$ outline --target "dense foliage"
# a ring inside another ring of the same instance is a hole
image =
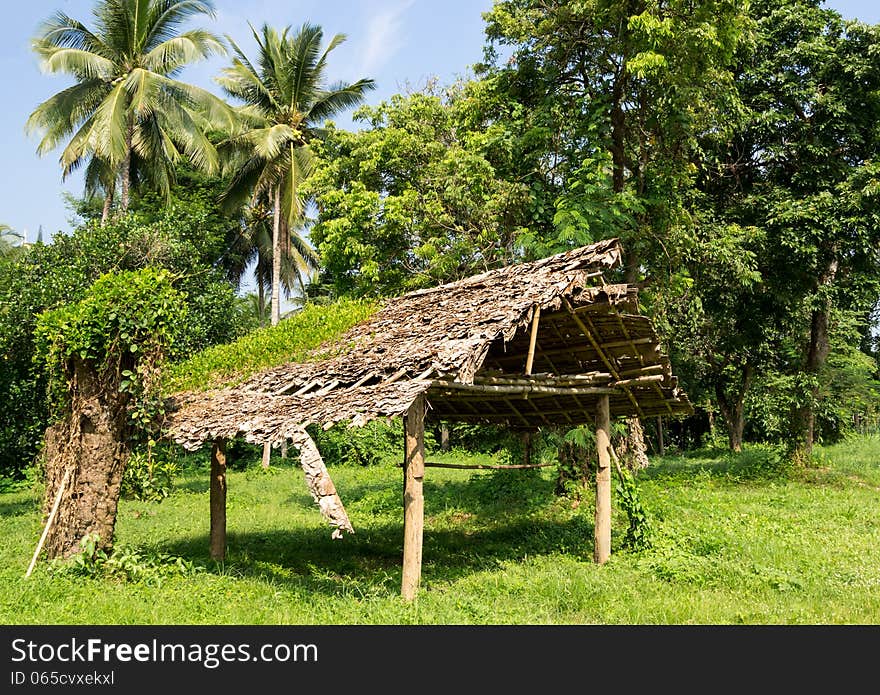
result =
[[[35,458],[48,418],[45,369],[33,363],[35,329],[38,315],[80,300],[95,281],[106,273],[130,271],[150,267],[168,269],[175,287],[185,295],[189,310],[179,328],[178,348],[186,354],[215,343],[228,341],[237,335],[239,323],[233,290],[220,271],[204,262],[212,255],[210,238],[203,238],[194,233],[205,219],[201,211],[172,207],[156,214],[155,222],[146,222],[134,215],[102,226],[96,222],[85,224],[69,235],[57,235],[49,245],[37,244],[12,258],[0,262],[0,375],[0,404],[2,427],[0,431],[0,470],[9,473],[23,470]]]
[[[91,286],[81,300],[43,313],[38,317],[35,333],[35,360],[42,365],[47,376],[49,403],[52,411],[67,412],[72,392],[77,389],[74,363],[86,365],[97,377],[106,392],[124,394],[133,429],[148,432],[163,414],[160,375],[163,363],[172,353],[186,323],[186,306],[183,295],[173,287],[170,271],[148,268],[138,271],[126,271],[104,275]]]
[[[103,273],[166,267],[188,306],[178,345],[192,358],[168,372],[164,389],[206,388],[286,359],[298,359],[372,313],[377,305],[344,298],[383,297],[615,236],[623,239],[625,266],[608,278],[640,283],[642,308],[659,327],[697,414],[687,423],[667,423],[667,444],[691,446],[722,431],[734,451],[749,441],[786,442],[792,454],[808,459],[811,443],[878,428],[878,297],[880,293],[880,130],[880,28],[845,20],[818,0],[778,0],[636,3],[620,0],[498,0],[485,16],[485,59],[452,85],[429,84],[357,110],[358,131],[340,130],[326,119],[363,101],[373,80],[327,85],[327,58],[345,36],[325,40],[320,26],[254,30],[257,52],[253,62],[230,37],[234,55],[217,82],[240,106],[233,109],[172,79],[178,68],[221,47],[207,31],[183,32],[179,17],[203,19],[212,13],[211,2],[188,3],[166,28],[170,45],[157,40],[130,65],[116,61],[134,6],[158,22],[153,0],[126,3],[96,2],[100,27],[93,34],[60,12],[41,28],[34,47],[49,69],[74,75],[78,84],[36,108],[30,125],[44,127],[41,152],[67,141],[61,167],[94,163],[86,197],[74,205],[83,222],[73,234],[27,249],[0,247],[0,471],[21,470],[33,457],[47,418],[45,370],[33,364],[35,316],[77,300]],[[379,425],[358,434],[341,429],[320,435],[339,460],[377,461],[390,439]],[[306,306],[272,331],[241,332],[264,324],[270,299],[277,323],[283,284]],[[107,219],[117,183],[134,186],[127,218]],[[173,118],[150,106],[155,95],[138,89],[132,74],[164,89],[162,108],[186,107]],[[255,262],[258,294],[247,299],[232,296]],[[459,427],[452,431],[478,449],[493,431]],[[199,115],[190,143],[182,140],[178,121]],[[169,129],[168,151],[147,147],[163,128]],[[108,113],[103,101],[114,92],[120,96],[118,113]],[[73,135],[73,127],[88,118],[89,142]],[[225,164],[226,179],[199,173]],[[310,228],[304,214],[310,201],[318,214]],[[659,448],[658,424],[646,428]]]

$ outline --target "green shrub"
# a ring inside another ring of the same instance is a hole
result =
[[[179,474],[181,467],[179,461],[170,448],[148,447],[145,451],[135,451],[130,456],[123,475],[121,493],[126,498],[144,501],[160,501],[166,498],[171,492],[175,476]]]
[[[80,552],[68,560],[54,559],[50,565],[50,570],[57,573],[93,578],[110,578],[133,583],[140,582],[154,586],[160,586],[163,579],[178,576],[191,576],[205,570],[191,561],[164,553],[149,554],[124,546],[119,546],[110,554],[101,549],[99,534],[87,534],[80,542]]]
[[[381,420],[372,420],[362,427],[348,427],[345,423],[341,423],[325,431],[318,427],[310,427],[309,431],[327,464],[352,464],[365,466],[401,462],[403,457],[403,443],[402,426],[399,420],[388,422]]]
[[[173,351],[186,317],[185,297],[172,286],[172,278],[167,270],[148,269],[108,274],[99,278],[80,301],[42,314],[37,320],[34,361],[43,366],[48,374],[49,399],[57,418],[66,410],[75,382],[75,364],[80,363],[93,370],[106,394],[124,394],[134,428],[149,430],[164,412],[158,378],[162,361]]]

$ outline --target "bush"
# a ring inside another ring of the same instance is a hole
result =
[[[171,273],[175,288],[183,292],[191,309],[181,328],[180,347],[190,353],[214,343],[231,340],[240,334],[233,289],[219,270],[206,261],[206,251],[195,242],[190,220],[172,211],[164,211],[156,220],[146,223],[130,216],[103,226],[93,223],[84,225],[69,235],[57,234],[50,245],[38,243],[12,258],[0,260],[0,474],[19,475],[35,461],[49,417],[46,396],[46,372],[32,362],[37,315],[79,301],[98,278],[106,273],[162,267]]]
[[[326,431],[318,427],[310,427],[309,431],[327,464],[350,464],[366,466],[400,462],[403,458],[403,449],[402,426],[399,421],[372,420],[362,427],[348,427],[345,423],[341,423]]]
[[[160,501],[169,496],[173,487],[174,477],[181,471],[181,465],[173,449],[164,447],[149,447],[144,451],[136,451],[132,453],[126,465],[122,481],[121,494],[126,498],[144,501]]]

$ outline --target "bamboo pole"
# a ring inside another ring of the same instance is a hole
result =
[[[536,304],[534,307],[531,328],[530,339],[524,373],[529,376],[532,372],[532,371],[536,347],[537,336],[541,311],[540,306]]]
[[[405,601],[411,601],[415,598],[419,586],[421,570],[424,520],[423,480],[425,467],[424,452],[424,430],[425,400],[424,395],[419,395],[410,407],[404,418],[405,441],[404,476],[404,527],[403,564],[401,594]]]
[[[503,470],[526,469],[533,469],[553,466],[558,464],[553,463],[531,464],[488,465],[478,464],[458,464],[435,462],[425,462],[425,467],[431,467],[452,469],[473,470]]]
[[[596,474],[596,492],[594,538],[594,559],[597,564],[603,564],[608,560],[611,550],[611,481],[610,468],[611,464],[610,451],[610,416],[609,399],[606,395],[598,400],[596,415],[596,443],[598,455],[598,462]]]
[[[29,578],[34,568],[49,532],[54,523],[60,504],[61,500],[70,476],[70,469],[68,468],[65,473],[60,484],[51,510],[29,566],[26,571],[25,578]]]
[[[227,489],[226,472],[226,442],[222,439],[218,439],[213,442],[211,457],[210,488],[210,552],[212,559],[219,562],[225,560],[226,546],[226,493]]]
[[[615,389],[610,387],[575,386],[559,387],[542,386],[531,383],[524,383],[516,385],[502,385],[468,384],[456,382],[434,381],[430,386],[440,390],[461,391],[475,393],[498,394],[519,394],[526,395],[530,393],[540,394],[569,396],[573,394],[598,395],[610,395],[615,393]]]
[[[537,337],[540,319],[541,308],[537,303],[534,307],[530,336],[530,340],[524,372],[525,376],[530,376],[532,373],[535,353],[537,345]],[[523,435],[523,460],[525,465],[530,465],[531,461],[531,433],[526,431]]]

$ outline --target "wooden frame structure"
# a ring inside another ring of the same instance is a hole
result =
[[[305,429],[309,424],[328,428],[342,421],[358,427],[372,419],[403,417],[405,433],[404,476],[404,526],[402,594],[408,600],[416,596],[420,577],[424,515],[422,484],[425,472],[424,425],[426,419],[501,424],[522,432],[525,437],[541,427],[596,425],[598,460],[596,482],[595,562],[604,563],[611,553],[610,422],[618,416],[671,416],[693,412],[686,395],[681,391],[650,320],[638,312],[637,286],[607,283],[603,275],[620,264],[623,251],[615,238],[532,263],[510,266],[390,300],[373,316],[349,331],[333,346],[321,346],[305,362],[289,363],[256,373],[237,386],[177,394],[171,401],[166,436],[191,450],[213,442],[211,501],[212,556],[221,560],[225,543],[225,486],[223,441],[240,436],[253,443],[293,442],[299,451],[312,495],[338,537],[353,530],[325,466]]]

